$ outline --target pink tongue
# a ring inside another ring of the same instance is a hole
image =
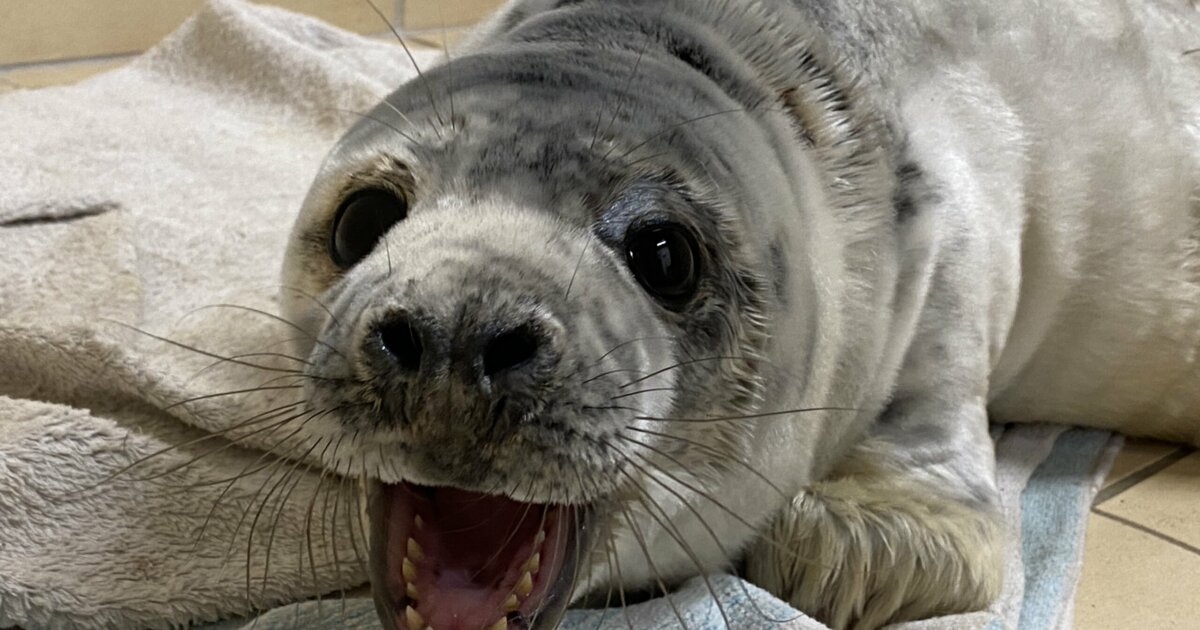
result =
[[[543,507],[518,503],[509,499],[484,495],[453,489],[439,489],[433,496],[431,517],[436,526],[440,541],[437,560],[443,584],[452,587],[466,587],[497,588],[512,564],[520,565],[532,551],[520,556],[522,548],[529,549],[542,521]]]
[[[517,502],[507,498],[447,488],[432,489],[400,484],[388,488],[391,503],[387,528],[388,536],[389,580],[392,592],[408,601],[399,613],[399,629],[476,630],[491,628],[505,618],[532,614],[539,608],[562,564],[562,555],[558,550],[558,508]]]

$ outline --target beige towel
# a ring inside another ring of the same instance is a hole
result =
[[[200,308],[225,302],[275,312],[280,260],[288,230],[320,160],[354,116],[338,110],[364,111],[414,72],[399,46],[357,37],[289,12],[237,2],[216,1],[150,52],[120,70],[72,86],[10,93],[0,98],[0,627],[154,627],[219,618],[363,584],[366,577],[353,548],[362,546],[353,494],[340,492],[340,481],[286,464],[239,445],[264,449],[288,436],[271,430],[298,399],[293,360],[260,354],[243,360],[283,371],[254,369],[214,359],[126,329],[110,320],[222,355],[287,352],[286,340],[297,332],[265,316],[233,308]],[[194,397],[264,385],[276,389],[170,405]],[[123,466],[173,445],[178,446],[110,479]],[[208,431],[221,431],[250,420],[243,429],[194,443]],[[423,53],[423,64],[433,63],[441,53]],[[246,473],[236,484],[219,482]]]

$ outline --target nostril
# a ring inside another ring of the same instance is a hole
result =
[[[403,368],[410,371],[417,371],[420,365],[423,348],[420,335],[408,318],[398,318],[380,325],[377,331],[379,340],[384,350]]]
[[[490,377],[521,364],[533,358],[539,350],[539,339],[533,330],[524,327],[502,333],[491,339],[484,348],[483,365],[484,374]]]

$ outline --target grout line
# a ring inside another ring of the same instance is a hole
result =
[[[408,36],[410,41],[426,47],[441,51],[446,53],[446,48],[441,41],[420,37]]]
[[[1139,484],[1145,480],[1186,457],[1197,450],[1192,447],[1182,447],[1135,471],[1124,478],[1099,491],[1092,503],[1093,508],[1117,496]]]
[[[1092,512],[1139,531],[1152,536],[1195,555],[1200,556],[1200,548],[1157,531],[1146,526],[1131,520],[1097,508],[1093,508]]]
[[[417,36],[435,36],[440,38],[444,31],[446,34],[469,31],[482,22],[480,21],[474,21],[455,24],[447,24],[445,28],[438,26],[415,29],[403,29],[401,32],[408,35]]]
[[[0,72],[34,69],[46,67],[56,67],[77,65],[131,59],[141,53],[135,52],[131,53],[127,52],[85,57],[78,57],[62,59],[12,63],[13,64],[0,64]]]

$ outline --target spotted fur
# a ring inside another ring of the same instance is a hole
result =
[[[1057,421],[1200,443],[1200,201],[1200,57],[1183,54],[1200,44],[1200,16],[1192,4],[1177,1],[1005,2],[742,0],[516,0],[478,29],[455,59],[394,92],[346,135],[327,160],[296,223],[283,282],[323,298],[329,312],[297,297],[287,307],[321,342],[300,342],[319,376],[308,388],[311,401],[343,410],[307,425],[356,457],[367,477],[456,486],[531,500],[590,504],[604,532],[576,596],[616,585],[637,590],[743,564],[755,581],[836,627],[860,627],[982,607],[999,591],[1000,539],[988,421]],[[418,385],[398,381],[372,361],[366,330],[398,310],[437,322],[449,343],[501,323],[535,317],[552,331],[553,358],[538,381],[515,387],[503,404],[463,384],[452,365]],[[631,223],[658,215],[687,225],[699,234],[704,269],[698,293],[684,308],[664,308],[639,287],[626,266],[621,239]],[[348,270],[337,269],[326,251],[331,220],[341,200],[367,181],[402,190],[411,210],[365,261]]]

